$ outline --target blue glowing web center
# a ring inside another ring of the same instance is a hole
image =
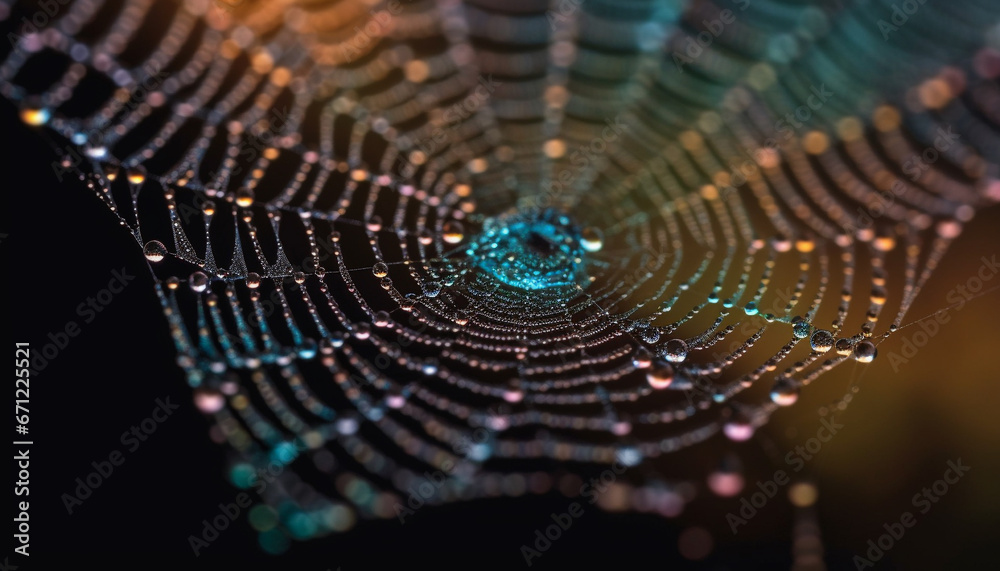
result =
[[[552,209],[539,212],[512,214],[488,219],[480,236],[470,244],[466,252],[474,264],[507,285],[526,290],[535,290],[585,285],[589,281],[586,271],[586,254],[589,248],[578,227],[572,224],[568,216]]]

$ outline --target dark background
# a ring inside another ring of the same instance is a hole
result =
[[[23,569],[55,569],[71,565],[107,569],[163,568],[362,569],[392,562],[441,567],[523,568],[520,545],[533,542],[534,530],[550,523],[549,514],[564,511],[571,500],[555,494],[421,509],[403,527],[395,520],[362,522],[346,533],[294,546],[281,558],[263,554],[244,514],[196,559],[188,548],[187,535],[200,533],[203,519],[217,515],[219,502],[233,502],[238,491],[226,482],[224,450],[208,440],[208,423],[194,407],[185,380],[173,361],[176,355],[140,250],[99,200],[78,181],[56,182],[51,165],[56,156],[34,130],[21,124],[11,103],[2,101],[5,195],[0,251],[7,260],[7,322],[14,341],[31,341],[33,352],[70,319],[81,324],[82,331],[31,383],[31,559],[13,555],[9,561]],[[896,375],[884,359],[867,370],[857,401],[843,417],[846,428],[810,467],[821,489],[818,508],[829,569],[854,569],[851,559],[882,533],[881,525],[912,509],[911,496],[943,475],[946,460],[960,458],[973,469],[900,541],[875,569],[988,569],[1000,543],[1000,430],[996,418],[1000,397],[997,347],[1000,306],[996,293],[976,300],[952,320],[926,349]],[[792,510],[782,496],[734,539],[723,520],[737,500],[700,499],[677,521],[646,515],[610,514],[588,505],[583,516],[531,567],[554,570],[575,563],[679,569],[789,569]],[[969,226],[910,314],[912,320],[945,306],[945,293],[975,273],[978,258],[1000,250],[997,210],[993,208]],[[149,415],[157,398],[169,397],[182,406],[83,503],[68,515],[60,498],[114,450],[123,450],[119,435]],[[809,388],[797,406],[779,413],[763,432],[783,450],[815,433],[817,407],[841,395],[858,370],[850,363]],[[105,286],[123,264],[136,278],[91,324],[83,324],[75,306]],[[677,534],[690,524],[710,528],[716,540],[714,552],[703,562],[688,562],[678,554]],[[748,465],[748,485],[772,475],[775,465]]]

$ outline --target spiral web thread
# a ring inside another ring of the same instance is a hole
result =
[[[889,3],[836,2],[827,8],[760,0],[728,2],[469,2],[176,2],[80,0],[67,5],[39,31],[23,26],[38,10],[29,4],[2,5],[11,44],[0,67],[0,89],[51,142],[60,157],[55,171],[83,179],[145,250],[182,367],[199,408],[214,419],[213,438],[233,449],[232,481],[249,488],[253,471],[277,464],[281,477],[260,495],[281,517],[273,533],[301,539],[349,529],[356,519],[395,518],[411,489],[437,469],[450,475],[428,503],[561,490],[574,493],[574,476],[618,462],[632,468],[617,484],[632,493],[602,499],[601,506],[677,515],[703,488],[677,472],[670,454],[723,434],[744,441],[779,407],[794,403],[801,388],[845,361],[870,362],[876,346],[896,329],[951,243],[978,209],[999,200],[1000,11],[994,1],[921,4],[922,15],[884,38],[876,23]],[[513,250],[504,276],[519,280],[518,263],[534,264],[546,248],[566,246],[581,281],[557,287],[519,288],[483,268],[493,237],[483,229],[555,215],[563,237]],[[727,8],[734,16],[700,53],[685,50]]]

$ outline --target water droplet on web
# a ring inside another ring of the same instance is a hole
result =
[[[799,396],[800,389],[798,383],[791,379],[782,377],[777,380],[771,390],[770,395],[771,401],[780,406],[790,406],[796,402]]]
[[[430,230],[423,229],[418,232],[418,239],[421,244],[427,246],[431,245],[433,242],[433,235]]]
[[[245,208],[249,207],[253,204],[255,197],[254,191],[251,188],[243,187],[236,191],[235,196],[235,201],[237,206]]]
[[[464,238],[464,229],[462,224],[456,221],[447,221],[442,227],[443,233],[442,237],[445,242],[452,245],[460,243]]]
[[[250,289],[254,289],[258,288],[261,284],[261,276],[254,272],[249,272],[246,277],[246,284]]]
[[[836,341],[835,346],[836,351],[839,355],[846,356],[851,354],[853,350],[854,345],[854,341],[849,338],[842,338]]]
[[[808,321],[800,317],[796,317],[793,321],[793,334],[796,338],[801,339],[809,336],[812,330],[812,327]]]
[[[427,297],[434,298],[438,296],[441,292],[441,284],[436,281],[428,281],[423,286],[423,292]]]
[[[51,117],[51,111],[46,108],[25,107],[21,112],[21,119],[27,124],[33,126],[41,126],[47,124]]]
[[[749,418],[740,413],[737,413],[723,424],[723,432],[729,439],[736,442],[740,442],[748,440],[753,436],[755,429]]]
[[[388,312],[383,310],[379,310],[381,311],[376,312],[374,318],[374,323],[376,327],[384,327],[388,326],[391,320],[390,316]]]
[[[641,339],[645,342],[649,343],[653,343],[657,342],[660,338],[660,333],[658,329],[654,327],[647,327],[640,330],[639,335]]]
[[[207,275],[199,270],[190,275],[189,280],[189,285],[192,290],[199,293],[203,292],[206,290],[209,283],[209,279]]]
[[[163,243],[157,240],[151,240],[145,244],[143,251],[145,258],[153,263],[162,261],[168,253],[167,249]]]
[[[877,350],[874,344],[871,341],[865,340],[858,343],[854,348],[853,352],[855,360],[862,363],[870,363],[877,357]]]
[[[829,330],[817,329],[812,335],[810,339],[810,345],[813,350],[819,353],[825,353],[831,350],[835,342],[835,337]]]
[[[647,373],[647,381],[653,389],[661,390],[669,387],[673,380],[674,376],[674,370],[671,364],[667,362],[659,361],[653,365]]]
[[[759,310],[756,303],[751,301],[746,304],[744,308],[745,313],[750,316],[757,315]]]
[[[389,272],[388,266],[383,262],[377,262],[373,267],[372,272],[375,277],[379,278],[383,278],[387,276]]]
[[[639,347],[634,351],[632,362],[634,367],[638,369],[643,369],[648,368],[652,365],[653,359],[653,355],[651,351],[645,347]]]
[[[586,227],[581,231],[580,238],[580,244],[587,252],[596,252],[602,250],[604,239],[603,234],[597,227]]]
[[[676,363],[682,362],[687,358],[688,352],[688,347],[685,341],[681,339],[672,339],[666,343],[664,355],[667,360]]]

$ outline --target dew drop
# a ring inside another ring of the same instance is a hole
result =
[[[306,273],[299,271],[294,272],[292,276],[295,283],[300,285],[304,283],[306,279]]]
[[[639,333],[640,338],[647,343],[653,343],[657,342],[660,338],[660,332],[657,328],[653,327],[647,327],[642,329]]]
[[[368,221],[366,225],[367,230],[373,232],[377,232],[381,230],[383,226],[383,223],[381,217],[377,215],[373,215]]]
[[[423,290],[424,294],[428,297],[433,298],[437,297],[441,292],[441,284],[436,281],[428,281],[423,286]]]
[[[163,243],[157,240],[151,240],[144,245],[143,252],[146,258],[146,259],[154,263],[162,261],[168,253],[167,249]]]
[[[429,229],[422,229],[418,234],[418,240],[422,245],[427,246],[431,245],[433,242],[433,236]]]
[[[375,277],[380,278],[384,278],[388,275],[389,271],[388,265],[383,262],[377,262],[373,267],[372,272]]]
[[[456,221],[448,221],[442,226],[443,234],[443,240],[449,244],[459,244],[464,238],[464,229],[461,223]]]
[[[209,281],[208,276],[202,272],[198,271],[191,274],[189,278],[189,285],[192,290],[199,293],[204,292],[207,288]]]
[[[210,414],[220,411],[225,405],[225,397],[217,391],[200,387],[194,390],[193,396],[196,407],[204,413]]]
[[[793,334],[796,338],[801,339],[809,336],[812,330],[812,326],[804,319],[800,317],[796,317],[793,321]]]
[[[21,111],[21,118],[26,124],[34,126],[41,126],[47,124],[51,117],[51,112],[46,108],[26,108]]]
[[[602,232],[597,227],[586,227],[581,231],[580,238],[580,244],[585,251],[592,252],[600,251],[603,247],[604,237]]]
[[[796,402],[799,396],[800,389],[798,385],[794,380],[787,378],[780,378],[775,383],[770,393],[770,397],[773,402],[780,406],[790,406]]]
[[[744,308],[745,313],[750,316],[757,315],[759,311],[756,302],[751,301],[746,304]]]
[[[253,203],[255,198],[253,189],[244,187],[237,190],[235,194],[235,201],[238,206],[245,208],[250,207]]]
[[[870,363],[877,357],[877,350],[874,344],[871,341],[865,340],[858,343],[854,348],[853,354],[856,361],[863,363]]]
[[[688,347],[685,341],[681,339],[673,339],[668,341],[665,347],[665,356],[667,360],[676,363],[682,362],[687,358],[688,352]]]
[[[672,382],[674,377],[674,370],[670,363],[659,361],[647,372],[647,381],[652,388],[659,390],[668,388]]]
[[[741,414],[737,414],[723,425],[723,433],[731,440],[737,442],[745,441],[751,438],[755,432],[755,428],[748,418]]]
[[[819,353],[825,353],[831,350],[835,342],[835,339],[832,333],[828,330],[818,329],[812,335],[810,339],[810,345],[813,350]]]
[[[853,349],[854,344],[852,340],[848,338],[843,338],[836,341],[835,346],[836,352],[840,355],[845,356],[850,355]]]
[[[246,280],[246,284],[250,289],[254,289],[258,288],[261,284],[261,276],[255,272],[251,272],[247,274]]]
[[[652,365],[653,355],[651,351],[645,347],[640,347],[634,352],[632,360],[633,366],[637,369],[644,369],[648,368]]]
[[[379,310],[381,311],[376,312],[374,318],[374,324],[378,327],[387,327],[389,324],[391,319],[389,313],[383,310]]]
[[[365,340],[369,338],[371,334],[371,325],[366,322],[360,322],[355,325],[354,332],[354,337],[359,340]]]

